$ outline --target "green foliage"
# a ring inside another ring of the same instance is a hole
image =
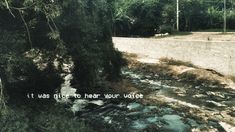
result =
[[[63,132],[91,132],[93,128],[91,128],[82,121],[73,117],[71,113],[65,111],[63,106],[56,105],[51,108],[50,108],[45,111],[44,110],[36,111],[28,108],[20,107],[22,108],[14,107],[8,107],[6,111],[0,110],[0,117],[1,115],[0,122],[0,132],[11,132],[15,131],[20,132]]]
[[[43,111],[38,114],[33,120],[32,118],[33,122],[31,128],[35,129],[34,130],[34,131],[51,132],[91,132],[92,130],[92,128],[87,125],[82,121],[73,116],[73,114],[65,110],[63,106],[57,105],[53,107],[55,108],[51,108],[46,111]]]
[[[141,36],[150,36],[155,33],[159,33],[159,30],[162,25],[166,25],[173,28],[176,28],[176,0],[172,1],[173,0],[116,0],[114,6],[115,4],[114,21],[114,25],[113,34],[116,36],[130,36],[134,35]],[[183,31],[192,31],[213,28],[223,28],[223,1],[218,0],[209,2],[204,0],[179,0],[180,30]],[[234,14],[235,10],[234,9],[235,3],[231,1],[227,1],[227,24],[229,29],[235,29],[234,18]]]
[[[39,0],[35,1],[31,0],[7,0],[0,2],[0,75],[1,82],[0,93],[0,125],[1,131],[8,132],[16,131],[23,132],[27,131],[48,132],[65,132],[63,131],[74,132],[80,131],[82,132],[91,131],[84,123],[74,118],[74,116],[63,110],[65,108],[54,107],[54,100],[27,99],[27,93],[42,94],[53,94],[58,91],[62,80],[60,76],[61,71],[54,66],[55,60],[60,60],[59,67],[61,67],[66,58],[71,57],[75,65],[73,73],[78,84],[82,87],[93,87],[97,81],[106,78],[118,79],[122,62],[121,53],[116,51],[113,46],[112,39],[112,1],[108,0],[69,0],[65,1],[57,0],[49,0],[51,1]],[[24,107],[19,107],[19,105],[24,105]],[[82,89],[85,91],[88,89]]]
[[[231,29],[235,29],[235,23],[234,25],[235,19],[235,11],[233,8],[233,11],[229,11],[227,15],[227,26]]]
[[[78,81],[81,87],[91,87],[96,81],[101,76],[99,74],[101,70],[102,75],[109,76],[110,72],[110,69],[115,71],[120,71],[121,63],[116,64],[116,59],[122,59],[115,56],[117,55],[116,51],[114,50],[111,37],[112,17],[112,7],[110,7],[111,3],[105,0],[95,0],[77,1],[71,0],[61,2],[63,13],[58,19],[59,22],[60,20],[61,37],[63,41],[64,41],[69,53],[72,57],[75,63],[74,74]],[[116,73],[111,75],[115,78],[119,76],[119,72],[115,72]]]
[[[137,0],[133,1],[129,0],[126,1],[122,0],[118,0],[115,6],[115,10],[114,21],[115,19],[114,26],[114,30],[115,34],[119,36],[136,35],[147,36],[152,35],[155,33],[159,26],[161,22],[161,15],[162,7],[159,1],[160,0],[144,0],[146,1],[141,0]]]
[[[60,59],[60,66],[63,63],[65,56],[71,56],[74,63],[75,64],[73,72],[76,80],[81,87],[91,87],[95,84],[97,80],[104,76],[104,77],[109,78],[112,74],[112,78],[116,78],[119,77],[121,65],[121,54],[114,49],[112,42],[112,35],[111,31],[112,25],[112,1],[102,0],[83,0],[53,1],[45,1],[41,0],[37,1],[25,0],[20,1],[14,0],[8,0],[0,3],[0,17],[5,19],[0,20],[0,40],[1,79],[3,80],[9,96],[16,96],[20,93],[23,97],[27,92],[46,93],[52,94],[60,86],[61,80],[59,76],[59,71],[53,66],[54,60]],[[36,60],[41,57],[43,61],[36,62]]]
[[[48,8],[52,3],[48,3],[41,1],[34,2],[30,0],[18,1],[12,0],[8,0],[1,3],[0,12],[0,17],[5,19],[0,19],[0,59],[0,77],[4,86],[5,96],[7,95],[10,99],[14,99],[17,101],[23,101],[22,97],[26,97],[26,92],[45,92],[50,91],[51,94],[55,89],[59,87],[57,82],[57,85],[51,80],[56,77],[49,74],[58,74],[54,71],[49,69],[50,73],[46,71],[40,71],[31,58],[27,58],[25,54],[28,51],[33,48],[45,49],[52,53],[56,53],[55,49],[58,47],[57,44],[59,45],[58,40],[54,38],[50,39],[47,35],[51,32],[56,32],[49,29],[49,24],[52,20],[51,18],[49,22],[49,16],[53,17],[57,16],[52,14],[50,10],[55,8]],[[57,76],[57,81],[61,83],[61,79]],[[48,63],[52,63],[49,60]],[[47,82],[50,80],[51,82]],[[50,57],[53,58],[54,56]]]
[[[29,119],[25,117],[27,117],[27,116],[25,112],[26,111],[16,111],[18,112],[11,110],[13,109],[6,108],[8,109],[2,110],[4,109],[0,109],[0,117],[1,115],[0,122],[0,129],[1,127],[0,131],[3,132],[11,132],[15,131],[20,132],[24,132],[29,131]]]
[[[167,33],[171,34],[173,31],[172,27],[173,26],[169,25],[163,24],[165,25],[161,25],[159,31],[159,33]]]
[[[181,27],[180,25],[181,30],[189,31],[196,30],[214,28],[223,28],[223,21],[224,5],[223,1],[217,1],[209,2],[201,0],[183,0],[181,1],[180,2],[180,11],[181,9],[180,15],[181,21]],[[227,14],[234,13],[234,3],[230,1],[227,1]],[[229,16],[227,20],[228,22],[228,28],[233,29],[235,28],[234,22],[234,20],[230,19],[229,20]]]
[[[162,19],[161,18],[162,24],[173,26],[171,27],[173,28],[174,23],[175,25],[176,15],[176,11],[175,13],[176,7],[174,1],[170,0],[167,1],[167,0],[163,1],[160,2],[165,2],[161,5],[163,5],[163,9],[161,13]]]

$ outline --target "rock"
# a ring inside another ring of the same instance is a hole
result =
[[[112,123],[112,121],[111,117],[108,116],[104,118],[104,121],[110,124]]]
[[[146,128],[147,128],[148,124],[148,123],[142,120],[137,120],[133,122],[131,126],[133,128],[138,130],[142,130]]]
[[[160,119],[157,117],[150,117],[146,119],[149,123],[154,123],[158,121]]]
[[[199,125],[196,121],[192,119],[188,119],[187,122],[189,124],[193,127],[198,127]]]
[[[140,104],[135,102],[136,103],[132,103],[128,104],[127,108],[132,111],[135,110],[139,110],[143,108],[144,107]]]
[[[161,127],[161,126],[153,124],[150,125],[142,131],[147,132],[155,132],[159,131],[159,127]]]
[[[210,107],[216,107],[214,106],[219,107],[227,107],[225,106],[227,105],[223,104],[213,101],[209,100],[205,101],[209,104],[206,105]]]
[[[219,124],[223,127],[226,132],[235,132],[235,127],[230,125],[231,124],[228,124],[224,122],[219,122]]]
[[[234,111],[227,113],[233,117],[235,117],[235,111]]]
[[[83,111],[86,106],[87,106],[89,101],[88,100],[78,99],[79,100],[75,100],[73,106],[72,104],[71,110],[74,114],[75,113],[79,111]]]
[[[94,100],[89,102],[95,104],[99,106],[104,105],[104,102],[101,100]]]
[[[167,124],[163,126],[163,131],[166,130],[164,131],[179,132],[186,132],[190,131],[190,126],[186,124],[182,123],[184,122],[182,121],[180,116],[176,115],[165,115],[162,117],[162,121],[163,119]]]

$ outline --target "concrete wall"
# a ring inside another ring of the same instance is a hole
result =
[[[194,40],[190,41],[174,40],[162,40],[143,38],[130,38],[114,37],[113,40],[116,48],[122,51],[138,54],[143,59],[150,59],[154,60],[162,57],[166,57],[173,58],[179,60],[185,61],[189,61],[196,65],[200,67],[206,68],[213,69],[223,74],[235,76],[235,42],[220,41],[200,41]]]

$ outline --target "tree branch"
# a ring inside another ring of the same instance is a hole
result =
[[[5,0],[5,5],[6,3],[7,8],[12,16],[15,18],[15,16],[12,12],[10,8],[7,0]]]
[[[29,44],[30,44],[30,48],[32,49],[32,44],[30,32],[27,24],[20,10],[18,10],[21,18],[25,26],[27,32]]]
[[[30,8],[34,6],[35,4],[36,6],[36,3],[32,3],[34,4],[28,6],[22,7],[15,7],[9,6],[9,8],[17,10],[25,10]]]

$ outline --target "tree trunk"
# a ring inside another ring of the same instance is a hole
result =
[[[6,74],[5,73],[4,69],[0,68],[0,107],[1,107],[3,103],[4,105],[5,99],[5,89],[7,82]]]

